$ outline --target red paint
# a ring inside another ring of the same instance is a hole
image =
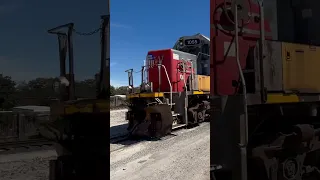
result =
[[[211,0],[210,9],[210,20],[211,28],[210,32],[211,46],[210,58],[211,80],[211,94],[216,95],[233,95],[236,91],[235,87],[232,86],[232,80],[239,80],[239,73],[235,57],[228,57],[224,58],[224,42],[231,42],[233,37],[235,36],[230,33],[220,30],[215,26],[218,24],[222,24],[228,21],[224,16],[224,12],[215,11],[220,7],[223,7],[224,0]],[[239,52],[241,67],[245,69],[246,63],[246,59],[248,54],[249,48],[255,46],[259,38],[259,34],[254,35],[252,34],[245,34],[239,37]],[[259,32],[260,27],[259,23],[254,22],[253,17],[248,25],[245,26],[246,29],[253,30]],[[259,14],[259,7],[256,3],[251,3],[251,11],[255,14]],[[270,28],[269,23],[265,20],[265,32],[271,32]],[[250,10],[249,1],[251,0],[246,0],[248,8]],[[268,39],[269,37],[265,37]],[[238,24],[241,25],[241,23]]]
[[[184,74],[178,71],[179,64],[183,61],[176,59],[173,58],[173,50],[171,49],[166,49],[164,50],[159,50],[149,51],[148,54],[153,56],[153,60],[147,58],[147,63],[150,65],[148,73],[149,81],[153,83],[153,90],[154,92],[158,92],[159,83],[159,73],[158,68],[156,64],[158,64],[159,60],[162,61],[162,66],[163,64],[166,68],[169,78],[170,81],[172,85],[172,91],[175,92],[180,92],[184,91],[184,84],[183,80],[180,80],[180,75]],[[170,92],[170,86],[167,78],[165,72],[164,68],[161,68],[161,79],[160,92]],[[190,73],[186,73],[186,77],[189,77]]]

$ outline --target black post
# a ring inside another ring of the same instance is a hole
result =
[[[64,34],[58,34],[59,51],[60,65],[60,76],[65,76],[66,74],[66,60],[67,46],[66,48],[67,39],[66,41],[67,35],[63,33]]]
[[[110,21],[109,6],[108,9],[108,15],[101,16],[102,21],[101,34],[101,57],[100,72],[99,85],[98,90],[99,88],[98,98],[101,99],[107,99],[109,96],[108,91],[109,93],[110,85]]]
[[[60,76],[66,77],[69,82],[69,86],[64,89],[60,89],[61,91],[61,99],[62,101],[75,99],[74,98],[75,91],[74,88],[74,80],[73,59],[73,48],[72,35],[74,24],[72,23],[68,23],[48,30],[48,33],[58,35],[59,48],[60,72]],[[67,74],[66,69],[66,54],[68,50],[69,48],[69,75],[67,78],[66,74]],[[68,28],[68,32],[66,33],[62,32],[62,28],[63,30],[64,28]],[[65,43],[67,42],[68,44]]]
[[[63,33],[59,33],[57,34],[58,36],[59,49],[60,67],[60,77],[66,77],[66,62],[67,46],[67,34]],[[60,88],[60,100],[64,101],[69,99],[68,91],[66,94],[66,88]]]
[[[75,98],[75,88],[74,81],[75,83],[74,74],[74,64],[73,47],[73,31],[74,25],[72,22],[68,28],[68,40],[69,58],[69,91],[69,100],[74,100]]]

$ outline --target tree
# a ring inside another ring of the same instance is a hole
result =
[[[115,94],[118,95],[126,95],[127,93],[127,87],[126,86],[122,86],[115,89]]]
[[[1,101],[0,108],[4,110],[7,110],[15,106],[16,102],[15,101],[15,94],[16,90],[15,88],[16,84],[9,76],[5,76],[2,74],[0,74],[0,99]]]
[[[111,85],[110,88],[110,96],[113,96],[117,94],[115,94],[116,90],[115,87]]]
[[[127,88],[129,87],[126,86],[121,86],[116,88],[112,87],[114,88],[114,94],[112,95],[126,95],[128,92]],[[134,91],[132,91],[136,93],[140,92],[140,87],[134,87]]]
[[[11,110],[14,106],[35,105],[49,105],[52,99],[55,99],[60,97],[59,91],[54,90],[53,84],[58,81],[58,78],[49,78],[41,77],[33,79],[29,81],[23,81],[16,83],[11,79],[11,77],[0,74],[0,85],[1,89],[0,94],[0,109],[5,110]],[[86,79],[84,80],[75,82],[75,91],[76,98],[95,98],[97,89],[96,88],[96,79]],[[117,95],[127,95],[127,86],[115,87],[111,85],[108,93],[110,96]],[[139,87],[135,87],[133,92],[139,92]]]
[[[18,92],[17,97],[18,95],[19,100],[29,98],[35,98],[40,100],[41,99],[56,98],[60,95],[53,89],[53,84],[59,79],[55,78],[37,78],[32,80],[31,80],[28,82],[23,84],[19,84],[19,88],[17,92]]]
[[[80,81],[76,81],[75,84],[76,97],[87,98],[93,98],[95,97],[97,92],[96,85],[96,80],[94,79],[85,79],[87,80]]]

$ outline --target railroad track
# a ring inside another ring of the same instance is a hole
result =
[[[0,143],[0,154],[3,153],[13,152],[18,151],[30,151],[43,149],[54,146],[54,143],[55,142],[44,139],[33,139],[35,140],[18,141],[6,142]]]

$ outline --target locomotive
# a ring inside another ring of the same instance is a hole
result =
[[[318,38],[317,24],[318,18],[312,16],[313,7],[319,7],[318,1],[290,1],[276,0],[263,4],[263,1],[243,0],[211,0],[211,30],[210,34],[211,46],[211,103],[212,111],[210,129],[211,127],[211,155],[211,179],[220,180],[297,180],[320,179],[320,144],[319,137],[320,131],[319,106],[320,98],[319,68],[320,46],[320,41],[314,41]]]
[[[129,121],[128,132],[133,136],[163,137],[174,129],[178,128],[194,126],[206,120],[209,115],[210,104],[209,100],[210,86],[210,70],[209,61],[210,39],[201,34],[196,34],[191,36],[186,36],[180,37],[171,49],[153,50],[148,52],[145,63],[142,67],[141,72],[141,83],[139,92],[133,92],[133,69],[127,70],[129,83],[127,99],[128,101],[128,111],[125,118]]]

